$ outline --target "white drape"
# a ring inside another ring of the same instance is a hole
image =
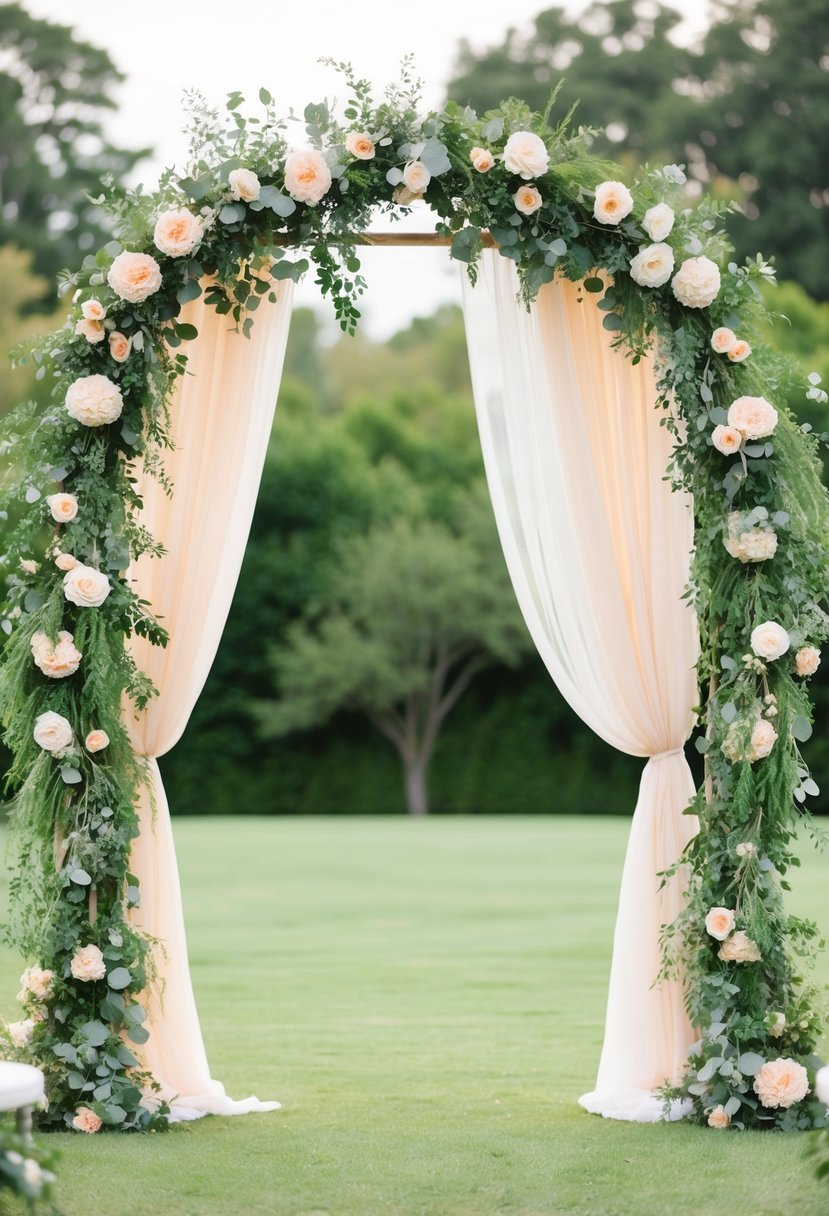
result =
[[[168,807],[156,760],[179,740],[209,672],[231,604],[249,532],[277,398],[291,314],[292,284],[282,283],[276,304],[261,300],[250,340],[234,330],[231,323],[200,300],[185,306],[180,320],[197,325],[199,337],[187,345],[188,373],[179,383],[171,408],[175,449],[164,460],[175,490],[171,499],[151,477],[141,476],[139,488],[144,504],[140,520],[168,551],[162,559],[145,557],[134,563],[129,575],[141,597],[149,601],[171,637],[165,650],[134,637],[129,644],[139,668],[149,674],[160,694],[138,718],[126,714],[135,751],[150,758],[150,785],[141,792],[139,807],[141,834],[134,844],[130,866],[140,881],[141,905],[131,918],[161,944],[156,954],[160,983],[149,993],[147,1026],[151,1035],[141,1057],[168,1099],[174,1099],[174,1117],[189,1118],[208,1113],[235,1114],[278,1107],[252,1098],[234,1103],[209,1073],[190,977],[177,865]]]
[[[535,643],[558,688],[579,716],[606,741],[624,752],[650,758],[643,775],[625,863],[615,935],[604,1043],[595,1091],[580,1100],[587,1109],[613,1118],[658,1119],[661,1105],[650,1095],[655,1087],[679,1075],[694,1036],[685,1013],[680,983],[651,987],[660,966],[659,931],[681,909],[682,885],[675,881],[659,894],[657,872],[671,864],[697,829],[695,818],[681,815],[694,790],[682,747],[690,732],[696,695],[697,628],[693,613],[680,598],[686,584],[693,533],[692,502],[664,479],[673,440],[655,408],[653,369],[648,359],[635,366],[612,347],[593,296],[563,279],[544,287],[530,313],[516,299],[518,285],[514,265],[494,251],[483,256],[477,287],[464,287],[464,309],[475,400],[486,471],[503,550],[520,607]]]

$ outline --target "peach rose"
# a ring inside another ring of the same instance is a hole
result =
[[[67,493],[57,493],[47,497],[47,503],[52,517],[56,522],[65,524],[70,522],[76,518],[78,511],[78,501],[75,496]]]
[[[34,741],[44,750],[56,754],[62,753],[73,744],[73,734],[71,726],[67,719],[51,710],[37,716],[33,732]]]
[[[513,200],[516,210],[522,214],[528,216],[532,215],[542,207],[542,197],[538,189],[533,186],[522,186],[513,194]]]
[[[714,447],[723,454],[730,455],[739,451],[742,445],[743,439],[742,433],[733,426],[717,425],[712,432],[712,442]]]
[[[85,742],[85,747],[88,752],[92,754],[96,753],[104,749],[109,745],[110,741],[109,737],[106,732],[100,729],[96,729],[89,732],[86,737]]]
[[[504,151],[504,163],[510,173],[517,174],[526,180],[541,176],[548,171],[549,154],[543,140],[532,132],[520,131],[512,134],[507,141]]]
[[[675,296],[680,303],[689,308],[699,308],[709,306],[717,296],[721,284],[720,271],[716,264],[709,258],[702,256],[686,259],[672,279],[672,289]]]
[[[238,201],[249,202],[256,201],[260,195],[261,185],[258,177],[253,171],[243,168],[237,168],[230,172],[228,180],[229,187],[233,198]]]
[[[616,181],[605,181],[596,188],[593,215],[601,224],[616,225],[633,210],[634,202],[631,192],[623,183]]]
[[[53,989],[53,971],[46,969],[33,966],[26,969],[19,979],[23,989],[18,997],[19,1001],[25,999],[28,994],[39,1001],[46,1001],[51,997]]]
[[[191,254],[199,245],[204,235],[204,226],[201,220],[186,208],[179,208],[161,214],[158,218],[154,230],[154,243],[161,252],[175,258]]]
[[[670,277],[674,266],[674,255],[670,246],[663,243],[651,245],[642,249],[631,259],[630,268],[630,275],[636,283],[643,287],[654,288],[664,285]]]
[[[769,721],[761,719],[755,725],[752,732],[748,760],[752,763],[760,759],[766,758],[771,752],[778,737],[774,728]]]
[[[75,568],[78,564],[77,559],[72,555],[60,552],[55,555],[55,564],[58,569],[64,572],[67,572]]]
[[[76,335],[84,337],[91,344],[95,344],[102,341],[105,335],[104,325],[101,322],[82,318],[76,323],[74,331]]]
[[[722,354],[727,354],[732,348],[737,340],[735,333],[730,328],[724,327],[719,327],[713,333],[711,339],[711,346],[715,353]]]
[[[98,322],[103,321],[106,316],[106,310],[102,304],[96,299],[91,299],[84,301],[81,305],[81,312],[84,319]]]
[[[32,559],[20,559],[19,567],[24,574],[35,575],[39,569],[39,563],[38,563]]]
[[[734,363],[739,363],[747,359],[752,354],[752,349],[748,342],[741,339],[737,339],[727,352],[727,356],[730,361]]]
[[[709,935],[720,941],[725,940],[734,928],[735,920],[735,915],[734,911],[721,907],[712,907],[706,917],[705,926]]]
[[[646,210],[643,220],[643,227],[652,242],[664,242],[671,231],[674,223],[675,213],[670,206],[664,203],[660,203]]]
[[[63,583],[65,599],[79,607],[98,607],[102,605],[112,590],[108,576],[94,568],[78,563],[64,576]]]
[[[755,942],[743,931],[736,931],[722,943],[717,956],[724,961],[732,961],[740,963],[751,963],[761,961],[762,956]]]
[[[118,331],[113,331],[109,336],[108,342],[110,355],[114,361],[121,363],[125,362],[131,353],[132,345],[132,339]]]
[[[314,148],[310,147],[293,151],[288,155],[285,165],[285,188],[294,200],[313,206],[320,202],[331,186],[332,182],[331,172],[322,154]]]
[[[775,408],[763,397],[742,396],[734,401],[728,409],[728,423],[740,431],[745,438],[753,440],[770,436],[777,425],[778,414]]]
[[[123,398],[119,387],[106,376],[97,374],[78,378],[70,385],[65,398],[65,406],[70,416],[83,425],[93,427],[110,424],[120,417],[123,407]]]
[[[93,1134],[99,1131],[102,1125],[102,1119],[88,1107],[78,1107],[71,1126],[76,1130],[89,1134]]]
[[[754,654],[761,659],[770,660],[775,660],[779,658],[789,649],[790,641],[787,631],[778,623],[771,621],[766,621],[755,627],[751,635],[751,647]]]
[[[785,1057],[764,1063],[754,1076],[753,1087],[763,1106],[770,1108],[779,1108],[786,1109],[801,1101],[809,1093],[808,1075],[806,1069],[795,1061]]]
[[[82,655],[74,645],[73,635],[66,631],[59,632],[57,642],[53,644],[45,632],[38,631],[31,638],[31,650],[35,664],[45,676],[55,679],[65,678],[74,674],[80,666]]]
[[[70,965],[71,974],[76,979],[83,982],[96,982],[106,977],[106,965],[101,951],[97,945],[90,944],[76,950]]]
[[[431,179],[431,175],[425,164],[418,159],[407,164],[403,170],[403,183],[408,190],[417,195],[422,196],[428,186]]]
[[[124,251],[116,256],[107,274],[107,283],[120,298],[133,303],[140,303],[159,290],[163,281],[159,265],[151,255],[137,252]]]
[[[729,1127],[731,1123],[731,1116],[727,1113],[722,1105],[718,1105],[710,1112],[707,1122],[710,1127],[718,1129],[724,1129]]]
[[[795,657],[795,672],[798,676],[805,677],[811,676],[815,674],[820,664],[821,653],[819,649],[811,646],[807,646],[799,649]]]
[[[490,151],[476,146],[471,149],[470,154],[470,160],[475,170],[480,173],[485,173],[492,169],[494,165],[494,156]]]
[[[345,142],[346,150],[358,159],[363,160],[369,160],[375,158],[375,147],[374,142],[367,132],[352,132],[347,133]]]

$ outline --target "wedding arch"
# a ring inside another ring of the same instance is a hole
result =
[[[625,859],[601,1069],[586,1109],[617,1118],[689,1117],[713,1128],[823,1126],[827,1111],[813,1093],[820,1000],[802,978],[818,929],[786,913],[782,893],[805,800],[817,792],[798,747],[811,733],[808,685],[828,631],[829,507],[819,474],[816,440],[782,404],[794,373],[753,338],[772,271],[760,256],[741,267],[729,261],[720,203],[686,204],[681,166],[645,169],[627,186],[617,167],[590,155],[591,132],[535,113],[514,98],[482,116],[454,104],[424,116],[408,62],[377,105],[367,83],[339,64],[349,97],[339,118],[326,103],[281,121],[264,89],[261,118],[243,118],[241,93],[229,96],[226,119],[190,98],[191,157],[185,173],[165,172],[155,194],[102,184],[116,237],[62,282],[73,303],[63,329],[17,353],[52,384],[52,405],[23,404],[5,426],[8,585],[0,705],[12,758],[15,851],[10,936],[30,962],[22,979],[23,1018],[3,1030],[6,1051],[45,1069],[50,1103],[43,1124],[87,1131],[163,1127],[173,1118],[271,1107],[254,1099],[234,1104],[209,1074],[191,988],[170,819],[156,761],[180,737],[215,654],[241,563],[280,379],[294,282],[312,267],[345,332],[357,325],[361,245],[412,239],[366,236],[376,207],[392,216],[423,197],[440,216],[435,236],[466,269],[464,308],[483,455],[502,545],[522,613],[550,673],[576,712],[613,746],[647,759]],[[696,793],[683,750],[696,721],[706,780]],[[814,376],[806,395],[826,400]]]

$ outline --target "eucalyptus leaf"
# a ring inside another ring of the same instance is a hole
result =
[[[117,967],[107,974],[107,981],[110,988],[117,991],[123,990],[132,982],[132,976],[130,971],[123,967]]]

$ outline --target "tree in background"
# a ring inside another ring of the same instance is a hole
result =
[[[400,519],[339,545],[323,602],[316,609],[313,620],[290,628],[284,645],[272,654],[279,699],[260,705],[259,717],[265,736],[278,736],[328,722],[339,709],[363,712],[395,748],[403,766],[406,803],[409,813],[420,816],[428,812],[428,771],[443,722],[477,673],[492,665],[513,666],[528,648],[528,640],[502,560],[492,562],[491,530],[475,529],[471,535],[457,536],[444,525],[432,521]]]
[[[110,173],[120,182],[147,152],[129,152],[110,143],[103,134],[102,120],[106,111],[114,109],[113,90],[124,79],[106,52],[82,41],[67,27],[30,16],[19,3],[0,4],[0,46],[3,52],[0,74],[0,245],[11,244],[32,251],[35,271],[44,284],[35,303],[51,311],[55,276],[64,266],[74,267],[83,255],[107,241],[99,210],[86,197],[99,195],[102,177]]]
[[[815,299],[829,298],[829,282],[824,271],[829,222],[829,9],[824,0],[733,0],[713,6],[713,23],[694,48],[681,48],[672,39],[681,15],[656,0],[615,0],[593,5],[575,17],[556,7],[539,14],[529,35],[511,29],[503,43],[480,54],[463,44],[449,96],[483,111],[511,94],[542,110],[552,86],[564,76],[563,103],[579,101],[577,120],[602,131],[596,150],[610,155],[628,154],[632,160],[687,162],[691,176],[743,200],[744,216],[732,216],[728,226],[740,260],[760,249],[775,256],[782,279],[796,279]]]
[[[0,360],[0,415],[35,392],[45,399],[52,385],[37,385],[35,366],[30,363],[25,367],[13,368],[5,353],[27,337],[46,333],[58,326],[62,319],[62,309],[50,315],[31,315],[32,308],[38,305],[47,293],[47,281],[31,272],[32,253],[0,244],[0,281],[2,288],[0,295],[0,342],[3,356]]]

